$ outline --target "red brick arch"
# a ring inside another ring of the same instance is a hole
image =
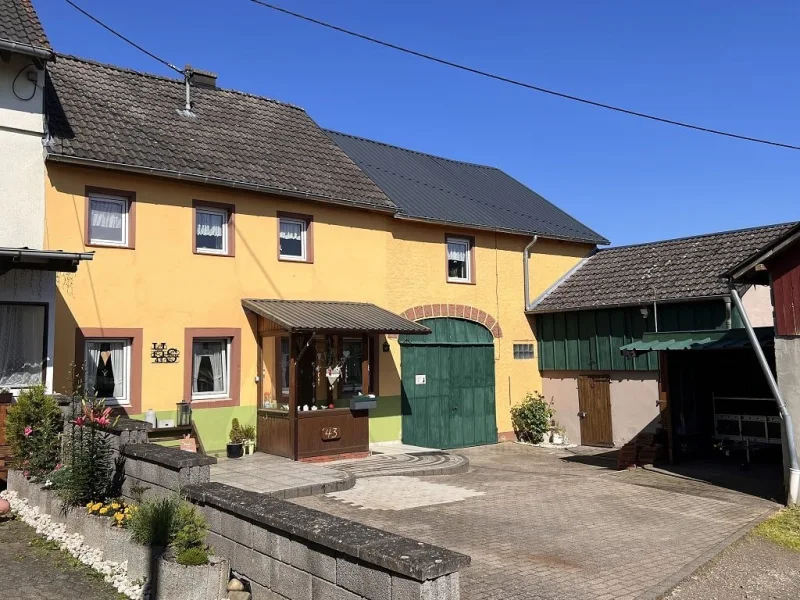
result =
[[[502,329],[497,319],[490,314],[477,308],[471,306],[460,304],[426,304],[413,307],[406,310],[401,315],[410,320],[417,320],[425,318],[446,317],[460,318],[478,323],[490,330],[494,338],[502,338]]]

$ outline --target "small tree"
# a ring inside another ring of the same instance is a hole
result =
[[[17,400],[8,410],[6,426],[6,436],[11,448],[13,466],[23,470],[27,477],[41,479],[54,470],[59,461],[60,435],[63,425],[62,413],[57,403],[52,396],[46,394],[44,387],[40,385],[22,391]]]
[[[526,394],[525,399],[517,405],[512,407],[511,412],[512,422],[517,438],[521,441],[532,443],[541,443],[544,439],[545,434],[549,431],[552,418],[555,412],[540,393],[536,392]]]

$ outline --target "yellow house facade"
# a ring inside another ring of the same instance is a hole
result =
[[[526,232],[486,223],[444,222],[398,205],[389,185],[361,167],[357,152],[319,129],[301,109],[205,85],[193,86],[193,110],[181,114],[183,83],[62,56],[49,73],[55,90],[48,107],[53,143],[49,146],[45,190],[45,248],[69,247],[94,251],[94,260],[74,274],[58,278],[53,388],[62,391],[88,386],[133,417],[154,409],[162,422],[176,419],[176,402],[191,402],[193,418],[206,452],[224,449],[232,419],[256,425],[256,408],[281,405],[287,383],[286,346],[281,337],[264,338],[257,316],[243,308],[243,299],[343,301],[369,303],[421,323],[450,318],[480,328],[490,340],[496,432],[499,438],[511,436],[510,408],[529,392],[541,390],[541,377],[533,353],[536,335],[525,312],[523,252],[537,234],[529,265],[531,297],[541,293],[604,240],[596,235]],[[348,359],[371,353],[370,392],[378,398],[369,415],[369,441],[404,440],[404,418],[403,336],[379,334],[362,347],[360,339],[340,339],[347,349],[336,391],[326,399],[325,372],[317,368],[314,398],[301,401],[324,408],[329,400],[342,407],[346,393],[367,389]],[[326,339],[319,335],[311,345],[321,357]]]

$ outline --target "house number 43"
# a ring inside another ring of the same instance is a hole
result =
[[[336,440],[341,437],[340,430],[338,427],[322,427],[321,434],[322,440],[327,441]]]

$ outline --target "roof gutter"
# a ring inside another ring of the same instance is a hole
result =
[[[89,260],[93,260],[94,252],[80,253],[57,251],[39,250],[0,248],[0,257],[10,257],[20,262],[24,258],[28,258],[50,260],[54,259],[59,260],[69,260],[74,261]]]
[[[532,235],[531,231],[514,229],[492,226],[484,226],[449,220],[437,219],[421,217],[417,217],[399,212],[395,214],[395,218],[405,220],[430,224],[435,224],[476,230],[527,236]],[[582,238],[544,234],[536,234],[538,238],[560,241],[591,244],[595,245],[600,244],[608,244],[609,242],[604,238],[593,240]]]
[[[536,303],[527,310],[527,314],[545,314],[574,312],[590,310],[598,310],[633,307],[639,307],[652,304],[653,298],[644,298],[635,302],[568,307],[556,309],[546,308],[539,308]],[[663,305],[714,300],[723,300],[729,297],[725,294],[704,296],[684,298],[672,298],[660,299],[656,302],[663,307]],[[576,266],[582,266],[581,262]],[[544,295],[540,300],[544,299]]]
[[[730,285],[730,295],[742,318],[748,337],[757,357],[759,363],[778,406],[783,423],[783,437],[786,441],[786,446],[790,461],[789,474],[789,488],[787,498],[787,505],[797,504],[800,496],[800,468],[794,436],[794,431],[791,414],[788,410],[779,389],[754,330],[751,324],[739,295],[734,286]]]
[[[0,50],[3,50],[36,57],[46,60],[53,60],[55,53],[45,48],[37,47],[32,45],[4,39],[0,39]]]
[[[47,152],[46,161],[123,171],[138,174],[143,174],[204,184],[278,195],[311,201],[315,201],[338,205],[350,208],[357,208],[389,214],[395,214],[398,209],[394,207],[383,207],[355,202],[337,198],[312,194],[278,187],[260,185],[214,177],[200,175],[178,171],[111,162]]]

